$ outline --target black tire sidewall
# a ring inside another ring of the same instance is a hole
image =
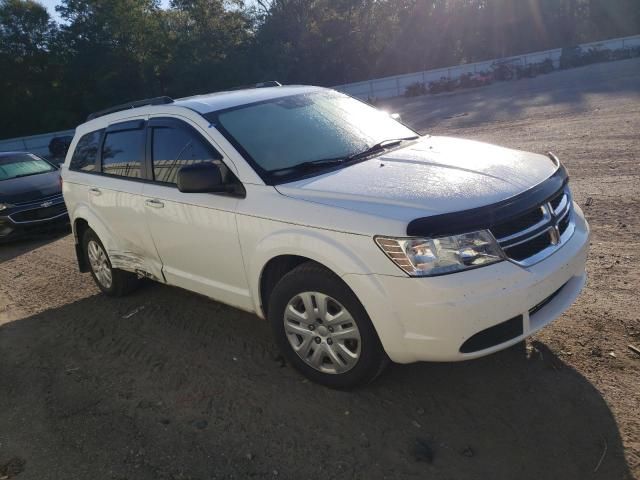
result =
[[[349,288],[338,276],[320,266],[306,264],[293,270],[284,276],[275,287],[269,299],[268,316],[276,342],[288,361],[298,370],[314,382],[338,389],[349,389],[369,382],[377,376],[386,357],[376,332],[364,308],[353,292]],[[348,310],[359,328],[361,340],[361,354],[356,366],[347,372],[340,374],[330,374],[321,372],[308,365],[298,356],[289,343],[284,328],[284,311],[289,301],[299,293],[312,291],[326,294],[338,301]]]

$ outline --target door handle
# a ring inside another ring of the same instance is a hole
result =
[[[102,193],[100,189],[96,188],[89,188],[89,193],[95,196],[99,196]]]
[[[153,208],[162,208],[164,207],[164,203],[156,199],[149,199],[145,201],[145,203],[146,205]]]

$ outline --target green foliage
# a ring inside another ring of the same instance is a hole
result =
[[[47,11],[39,4],[33,1],[13,0],[4,0],[0,5],[0,63],[1,67],[0,82],[0,103],[3,113],[0,117],[0,136],[10,136],[27,131],[25,126],[29,124],[32,131],[38,131],[49,127],[49,123],[38,113],[35,118],[30,118],[31,114],[38,111],[41,105],[45,103],[50,92],[55,91],[56,84],[49,74],[52,69],[52,59],[48,48],[57,34],[55,23],[51,22]]]
[[[58,25],[52,21],[46,9],[34,0],[0,0],[0,98],[3,114],[0,118],[0,138],[70,128],[83,121],[87,113],[124,101],[158,95],[181,96],[202,93],[274,78],[282,82],[330,85],[558,47],[566,47],[587,41],[640,33],[640,0],[246,0],[173,0],[167,10],[160,8],[159,0],[61,0],[57,10],[63,21]]]

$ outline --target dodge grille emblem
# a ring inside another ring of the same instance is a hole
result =
[[[41,207],[45,208],[49,207],[54,204],[53,203],[52,201],[46,201],[41,204]]]
[[[550,218],[551,224],[551,228],[548,230],[551,244],[556,245],[560,243],[561,236],[558,225],[558,219],[556,215],[552,205],[548,203],[544,205],[544,209],[545,209]]]

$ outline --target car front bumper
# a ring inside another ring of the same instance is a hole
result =
[[[506,260],[490,266],[444,276],[428,278],[415,278],[381,275],[346,275],[344,279],[364,305],[390,358],[397,363],[408,363],[418,361],[457,361],[475,358],[490,354],[520,342],[557,318],[575,301],[586,282],[585,266],[589,245],[589,228],[578,206],[574,210],[575,231],[569,240],[559,249],[541,262],[526,268]]]
[[[64,201],[61,195],[54,198],[13,207],[7,210],[0,212],[0,242],[6,242],[32,236],[51,231],[56,231],[65,228],[69,223],[69,219]]]

